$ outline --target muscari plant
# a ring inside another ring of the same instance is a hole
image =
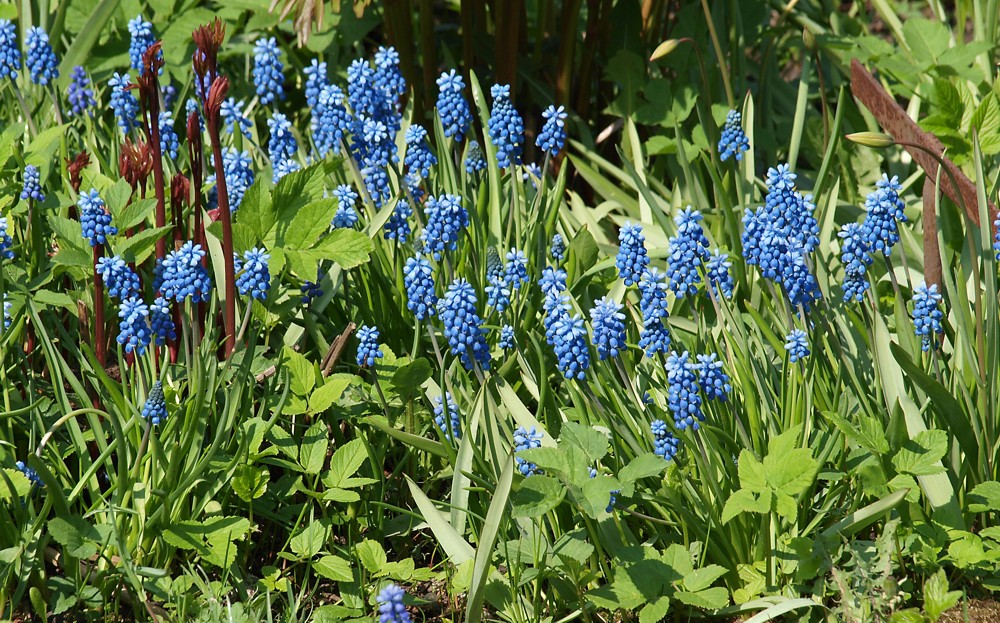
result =
[[[75,188],[59,185],[43,162],[24,166],[19,209],[8,214],[6,251],[32,261],[20,274],[33,277],[49,267],[86,285],[87,339],[77,346],[44,303],[17,290],[4,350],[21,335],[41,345],[41,355],[13,354],[63,377],[58,385],[22,373],[32,393],[3,395],[11,423],[42,413],[37,436],[7,430],[17,457],[4,472],[11,500],[2,545],[16,562],[1,579],[4,599],[19,603],[39,578],[54,609],[96,604],[124,585],[133,610],[150,614],[157,600],[182,603],[190,587],[169,573],[178,558],[235,574],[250,554],[250,531],[265,525],[287,531],[292,571],[262,568],[261,586],[277,594],[293,573],[317,573],[341,589],[337,615],[408,619],[399,588],[377,591],[378,578],[416,581],[422,574],[383,562],[360,528],[386,530],[385,511],[413,501],[455,569],[452,590],[468,593],[467,617],[480,617],[484,600],[507,620],[538,619],[575,603],[587,618],[597,610],[638,610],[655,619],[674,609],[718,609],[781,590],[802,596],[822,584],[841,535],[854,533],[868,517],[894,512],[947,525],[955,536],[917,533],[908,551],[948,549],[953,565],[974,577],[991,573],[991,563],[966,551],[990,546],[969,530],[971,517],[995,507],[992,466],[973,447],[992,438],[992,426],[920,429],[916,401],[966,392],[960,415],[997,401],[936,364],[945,351],[972,359],[974,303],[950,281],[946,298],[932,286],[913,289],[912,326],[903,300],[913,265],[901,258],[906,285],[897,282],[891,251],[905,239],[906,210],[899,179],[885,177],[865,202],[864,218],[834,235],[788,165],[777,165],[756,181],[741,115],[728,114],[718,149],[724,179],[743,216],[708,202],[682,208],[633,171],[619,173],[639,199],[617,194],[620,208],[606,223],[594,221],[566,188],[568,166],[553,167],[567,142],[564,110],[548,108],[535,144],[544,156],[535,187],[521,173],[529,138],[507,87],[495,85],[488,100],[474,75],[467,86],[453,70],[440,77],[437,115],[425,126],[409,120],[398,99],[406,90],[391,48],[348,66],[346,90],[334,84],[319,60],[302,77],[309,114],[294,124],[280,112],[284,68],[273,42],[260,38],[252,71],[259,110],[237,101],[217,58],[225,37],[218,23],[198,29],[182,149],[159,108],[160,52],[141,18],[132,32],[141,61],[106,83],[111,111],[105,122],[120,158],[77,167]],[[333,374],[338,333],[357,349],[350,375]],[[52,50],[35,34],[27,66],[44,76]],[[63,549],[62,577],[49,575],[40,553],[49,542]],[[992,251],[987,231],[964,258],[954,254],[947,260],[968,263]],[[46,260],[45,239],[85,252]],[[877,292],[893,295],[894,331],[889,330]],[[983,270],[986,299],[995,303],[994,271]],[[884,381],[874,397],[864,391],[863,374]],[[959,510],[963,477],[979,487]],[[37,207],[59,203],[56,217],[41,219]],[[917,379],[912,387],[896,378],[902,368]],[[943,461],[951,438],[963,452]],[[766,191],[751,209],[754,184]],[[994,309],[974,323],[996,323]],[[28,399],[40,388],[48,404]],[[98,320],[106,304],[114,320]]]

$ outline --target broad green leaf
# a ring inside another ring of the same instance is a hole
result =
[[[646,604],[639,612],[639,623],[658,623],[667,619],[667,615],[669,610],[670,598],[666,596],[661,596]]]
[[[392,386],[395,391],[403,401],[407,401],[419,395],[421,386],[430,378],[432,371],[431,366],[428,360],[424,358],[419,358],[411,362],[398,368],[394,373],[392,377]]]
[[[307,249],[315,245],[322,235],[331,229],[331,222],[338,208],[338,201],[332,198],[316,200],[302,207],[294,216],[284,238],[282,246],[291,249]]]
[[[957,605],[963,594],[962,590],[949,591],[949,583],[944,569],[940,569],[925,581],[923,594],[925,612],[932,623],[936,623],[944,613]]]
[[[697,569],[686,575],[683,582],[685,587],[688,591],[697,592],[709,588],[715,581],[724,576],[727,572],[725,568],[719,565],[713,564]]]
[[[763,461],[765,475],[768,485],[773,489],[793,496],[803,493],[814,480],[818,469],[818,464],[811,454],[810,450],[803,448],[799,448],[775,455],[772,451]]]
[[[282,352],[283,363],[289,370],[291,377],[291,388],[292,392],[299,396],[307,396],[316,384],[316,376],[313,364],[302,355],[288,347],[285,347]]]
[[[317,259],[332,260],[345,270],[353,268],[368,261],[370,254],[374,248],[372,241],[361,232],[351,229],[340,228],[335,230],[323,238],[317,246],[306,253],[311,257],[315,255]]]
[[[621,483],[621,491],[626,496],[631,496],[634,490],[634,486],[637,481],[643,478],[657,476],[667,469],[669,463],[660,456],[653,453],[645,453],[637,456],[619,471],[618,479]]]
[[[324,476],[323,483],[330,487],[346,487],[345,483],[358,471],[368,456],[365,447],[364,441],[360,439],[354,439],[336,449],[330,461],[330,471]]]
[[[512,517],[539,517],[557,507],[562,501],[566,493],[566,489],[564,485],[554,478],[544,475],[535,475],[524,479],[518,490],[513,493],[512,500],[513,506]]]
[[[607,508],[609,504],[611,493],[622,490],[622,486],[616,478],[609,476],[600,476],[587,480],[582,487],[583,498],[580,502],[588,516],[595,519],[607,512]]]
[[[299,558],[304,560],[311,558],[320,552],[326,543],[329,535],[329,528],[323,521],[310,521],[293,536],[290,541],[290,548]]]
[[[675,594],[676,599],[686,604],[700,608],[711,610],[719,609],[728,605],[729,601],[728,591],[723,587],[716,587],[696,592],[680,591]]]
[[[568,475],[570,472],[569,462],[567,458],[566,453],[562,448],[547,447],[540,447],[523,450],[516,453],[517,456],[528,462],[536,465],[543,470],[550,473],[557,473]]]
[[[318,474],[322,469],[325,462],[328,445],[328,431],[327,424],[322,420],[317,420],[305,433],[301,440],[299,461],[305,472],[309,474]]]
[[[942,473],[946,470],[939,462],[946,453],[948,445],[948,437],[946,431],[936,430],[925,430],[917,434],[913,439],[905,441],[902,447],[892,459],[893,464],[899,472],[907,473],[917,476],[924,476]]]
[[[734,517],[744,512],[748,512],[762,514],[768,513],[771,509],[771,493],[768,491],[761,493],[759,497],[752,492],[746,489],[740,489],[732,494],[725,504],[721,518],[722,523],[726,524]]]
[[[172,229],[168,226],[160,228],[149,228],[137,233],[129,238],[118,236],[112,238],[111,245],[114,253],[121,256],[126,262],[140,264],[154,251],[156,241],[166,235]]]
[[[76,302],[68,294],[60,292],[55,292],[48,290],[39,290],[31,294],[32,299],[35,303],[49,307],[56,307],[65,309],[71,313],[75,314],[79,313]]]
[[[572,560],[582,564],[588,560],[595,550],[594,546],[586,541],[586,532],[578,531],[573,533],[569,533],[562,535],[552,547],[552,553],[560,558]],[[535,478],[534,477],[525,481],[527,482]]]
[[[321,576],[330,580],[342,582],[354,582],[354,575],[349,561],[338,556],[332,555],[325,555],[313,563],[313,569]]]
[[[994,481],[986,481],[973,488],[968,497],[967,502],[969,511],[976,513],[992,511],[1000,511],[1000,482]]]
[[[266,491],[269,478],[269,471],[264,467],[259,467],[252,465],[241,465],[236,468],[233,478],[231,482],[233,489],[240,498],[246,502],[260,498]]]
[[[372,540],[366,539],[359,543],[355,547],[355,554],[363,566],[371,573],[379,573],[388,561],[386,552],[380,544]]]
[[[749,450],[745,449],[741,451],[738,461],[738,472],[740,480],[741,488],[757,493],[764,491],[768,487],[763,464]]]
[[[236,223],[248,227],[253,233],[256,239],[263,241],[274,226],[277,216],[271,200],[271,191],[266,176],[258,176],[244,195],[240,208],[235,214]]]
[[[315,389],[310,396],[309,401],[309,410],[314,413],[321,413],[325,411],[339,400],[348,386],[353,382],[356,377],[348,374],[337,374],[327,377],[323,385]]]
[[[560,430],[559,443],[571,443],[583,451],[589,462],[597,462],[607,454],[609,440],[607,435],[589,426],[570,421],[563,424]]]
[[[63,546],[66,553],[74,558],[85,559],[95,555],[98,551],[98,545],[102,545],[111,534],[111,527],[106,525],[95,526],[82,517],[72,515],[67,517],[55,517],[49,520],[48,525],[49,534],[59,543]]]
[[[31,481],[19,470],[8,468],[3,468],[0,477],[0,501],[6,501],[24,497],[30,492],[32,485]]]

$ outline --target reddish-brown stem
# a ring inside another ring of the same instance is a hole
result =
[[[224,356],[229,357],[235,349],[236,322],[235,311],[236,290],[232,235],[232,223],[225,177],[222,150],[219,134],[219,109],[228,87],[228,79],[220,76],[215,79],[206,103],[206,125],[212,147],[214,167],[217,173],[216,182],[219,212],[223,233],[223,253],[225,284],[225,303],[223,313],[225,339]]]

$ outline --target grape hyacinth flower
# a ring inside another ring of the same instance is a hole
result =
[[[13,245],[13,241],[8,232],[8,222],[6,217],[0,217],[0,258],[8,259],[12,259],[16,256],[10,247]]]
[[[176,340],[176,327],[171,317],[169,300],[162,296],[157,296],[149,307],[150,311],[150,329],[155,341],[155,345],[160,346],[164,345],[167,340]]]
[[[361,136],[355,135],[354,150],[359,156],[361,171],[369,195],[377,208],[382,206],[384,201],[391,195],[387,170],[391,162],[395,160],[395,144],[390,129],[381,121],[361,116],[357,122],[361,129]]]
[[[823,297],[815,278],[811,273],[802,252],[797,250],[786,253],[782,260],[783,270],[780,281],[793,307],[801,306],[805,311],[809,311],[811,302]]]
[[[239,207],[246,192],[253,183],[254,179],[251,155],[246,151],[239,152],[234,148],[226,148],[223,152],[223,166],[231,213],[235,212]]]
[[[440,395],[434,398],[434,419],[435,423],[439,429],[445,436],[455,440],[461,440],[461,415],[456,404],[453,400],[450,392],[446,392],[446,396],[444,401]],[[450,433],[446,421],[445,409],[447,409],[447,421],[450,422]]]
[[[241,100],[238,103],[234,98],[230,97],[222,102],[220,110],[221,117],[228,133],[233,134],[237,127],[244,136],[249,138],[252,126],[252,122],[244,115],[245,101]]]
[[[115,255],[111,257],[102,257],[97,260],[96,269],[108,291],[109,296],[123,300],[136,296],[140,289],[139,277],[125,262],[120,256]]]
[[[301,165],[298,161],[287,159],[276,162],[277,164],[272,173],[272,180],[275,184],[287,175],[293,172],[301,170]]]
[[[514,333],[514,328],[510,325],[503,325],[500,330],[500,334],[498,342],[498,347],[503,350],[509,350],[515,348]]]
[[[555,262],[561,262],[565,256],[566,246],[563,238],[559,233],[555,233],[552,238],[550,245],[550,254]]]
[[[285,115],[276,111],[267,122],[269,130],[268,153],[273,169],[273,182],[277,183],[280,178],[279,171],[284,163],[295,158],[298,151],[298,144],[292,131],[292,125]]]
[[[650,428],[653,436],[654,444],[654,453],[669,461],[675,457],[679,449],[680,443],[668,428],[667,424],[663,420],[657,419],[651,423]]]
[[[177,88],[172,84],[168,84],[164,87],[163,94],[164,109],[172,110],[177,99],[178,93]]]
[[[869,194],[866,199],[865,206],[867,214],[862,224],[862,237],[867,248],[873,253],[881,251],[885,257],[889,257],[893,246],[899,242],[898,223],[908,221],[904,212],[905,204],[898,195],[902,188],[897,176],[889,177],[885,173],[876,184],[876,190]]]
[[[468,129],[472,120],[472,114],[463,94],[465,87],[462,77],[454,69],[449,72],[445,72],[437,79],[438,91],[436,106],[445,137],[453,137],[456,142],[461,141]]]
[[[131,296],[122,301],[118,315],[121,320],[117,342],[123,346],[126,353],[134,353],[138,356],[142,356],[150,343],[152,336],[148,321],[149,313],[149,308],[138,296]]]
[[[723,370],[723,361],[717,361],[717,355],[713,353],[704,355],[697,355],[698,384],[708,400],[717,400],[724,403],[732,389],[729,377]]]
[[[534,426],[527,430],[524,426],[518,426],[514,433],[514,449],[515,453],[529,449],[540,448],[543,434],[536,430]],[[540,472],[536,464],[531,463],[520,457],[515,457],[516,466],[523,476],[528,477]]]
[[[161,154],[166,154],[172,159],[176,159],[179,146],[179,139],[174,127],[174,122],[171,111],[166,110],[159,113],[158,118],[161,152]]]
[[[420,203],[425,195],[425,191],[420,186],[422,179],[413,172],[411,172],[404,175],[404,180],[410,195],[415,202]]]
[[[254,49],[254,64],[252,73],[257,95],[261,104],[266,105],[272,103],[276,97],[283,100],[285,96],[283,89],[283,66],[279,58],[280,54],[275,38],[261,38],[256,41]]]
[[[494,279],[502,279],[504,272],[504,267],[499,254],[495,247],[491,246],[487,248],[486,261],[486,274],[487,280]]]
[[[26,48],[25,63],[28,69],[31,82],[38,85],[46,85],[55,80],[59,76],[58,61],[51,47],[48,35],[44,30],[37,26],[32,26],[28,31],[25,42]]]
[[[619,232],[619,240],[620,246],[616,258],[616,264],[620,276],[627,287],[639,282],[646,267],[650,263],[644,243],[645,239],[642,233],[642,226],[627,221]]]
[[[405,135],[406,149],[404,164],[407,170],[414,172],[419,172],[421,176],[427,177],[431,168],[437,164],[437,159],[431,151],[427,141],[427,131],[419,125],[411,125],[407,130]]]
[[[3,296],[3,321],[2,328],[0,328],[0,332],[5,329],[9,328],[12,323],[11,311],[14,304],[6,299],[8,298],[6,291]]]
[[[188,98],[185,103],[185,122],[193,114],[195,114],[198,120],[200,130],[204,133],[204,120],[200,114],[198,102],[192,98]]]
[[[698,394],[698,379],[694,369],[694,365],[689,362],[689,355],[687,351],[679,355],[674,351],[668,356],[666,366],[668,382],[668,405],[673,415],[676,427],[680,430],[684,430],[689,427],[696,431],[700,428],[699,422],[704,421],[705,417],[701,410],[702,399]]]
[[[332,227],[337,228],[353,228],[358,221],[359,218],[354,206],[360,196],[348,185],[340,185],[332,192],[338,201],[338,208],[331,222]]]
[[[324,157],[329,153],[339,154],[345,133],[351,128],[352,122],[351,117],[344,106],[344,96],[342,90],[335,85],[326,85],[321,89],[312,112],[311,128],[313,133],[313,139],[320,157]]]
[[[539,286],[544,296],[551,296],[567,290],[567,273],[564,269],[554,268],[548,265],[543,271],[539,282]]]
[[[165,297],[181,304],[189,296],[194,303],[208,300],[212,284],[209,274],[202,262],[206,254],[199,244],[187,241],[180,248],[169,253],[158,267],[159,288],[154,287]]]
[[[91,86],[91,82],[82,66],[75,66],[71,73],[71,81],[67,88],[67,101],[70,105],[69,116],[78,116],[96,106],[96,100],[94,96],[94,92]]]
[[[993,249],[996,253],[996,259],[1000,262],[1000,211],[998,211],[996,218],[993,223],[994,228],[995,232],[994,237]]]
[[[654,268],[645,271],[639,285],[641,295],[640,302],[640,309],[643,321],[638,344],[648,358],[658,352],[665,353],[669,350],[672,341],[669,331],[666,326],[665,321],[668,315],[666,294],[667,288],[664,275]]]
[[[96,189],[92,189],[88,192],[81,193],[78,200],[78,206],[80,210],[80,220],[82,236],[88,241],[91,247],[107,243],[107,237],[112,236],[118,233],[117,228],[111,225],[112,218]]]
[[[265,300],[270,286],[270,276],[268,264],[271,256],[263,251],[264,249],[254,247],[244,253],[240,272],[236,279],[236,285],[241,295],[248,295],[252,298],[259,300]]]
[[[565,122],[567,115],[563,106],[556,107],[551,104],[542,114],[543,118],[546,120],[541,131],[536,138],[536,146],[546,153],[551,157],[555,157],[564,148],[567,132],[566,134]]]
[[[358,332],[359,344],[356,360],[358,366],[365,367],[371,367],[375,365],[377,359],[383,358],[379,343],[380,334],[377,328],[365,325],[360,328]]]
[[[726,298],[731,298],[734,287],[734,282],[730,272],[732,264],[728,259],[728,254],[722,254],[717,248],[706,262],[706,280],[708,289],[713,295],[717,292],[722,294]]]
[[[521,163],[522,148],[524,141],[524,126],[520,115],[516,110],[510,100],[510,86],[495,84],[491,89],[491,94],[493,101],[490,117],[488,121],[489,136],[497,151],[497,164],[499,168],[504,169]]]
[[[149,421],[153,426],[157,426],[167,418],[167,411],[161,380],[156,380],[153,384],[143,406],[141,413],[142,418]]]
[[[23,185],[20,197],[23,200],[32,199],[36,201],[41,202],[45,200],[45,196],[42,192],[40,181],[40,173],[37,167],[29,164],[25,166],[23,177]]]
[[[701,280],[699,268],[708,259],[707,240],[700,222],[703,218],[700,212],[689,206],[674,219],[677,226],[677,234],[669,239],[669,254],[667,264],[667,274],[671,290],[679,297],[696,294]]]
[[[794,363],[810,355],[809,345],[806,333],[799,329],[794,329],[786,338],[785,345],[785,349],[788,353],[790,362]]]
[[[0,79],[8,78],[12,80],[16,79],[21,65],[21,56],[19,47],[17,43],[17,38],[15,25],[9,20],[4,19],[0,21]]]
[[[156,40],[152,30],[152,24],[144,20],[142,16],[138,15],[133,19],[128,22],[128,31],[131,37],[129,47],[130,67],[138,71],[141,76],[144,70],[143,57],[148,48],[154,44]],[[162,49],[158,54],[158,58],[162,58]],[[159,72],[162,73],[162,67]]]
[[[504,267],[504,280],[513,290],[518,290],[522,284],[527,283],[529,279],[527,271],[527,259],[524,253],[516,248],[512,248],[506,255],[506,263]]]
[[[496,309],[498,313],[502,313],[507,309],[510,304],[511,291],[506,281],[499,275],[488,275],[488,284],[485,289],[487,296],[487,306]]]
[[[430,197],[425,204],[426,225],[421,235],[424,251],[432,254],[435,260],[439,261],[443,252],[456,250],[458,238],[461,230],[469,226],[469,217],[467,211],[462,205],[462,198],[456,195],[444,194],[437,197]]]
[[[406,83],[399,66],[400,60],[398,52],[392,47],[384,47],[380,46],[374,56],[374,81],[377,87],[384,91],[391,100],[395,102],[406,92]]]
[[[405,592],[401,588],[394,584],[389,584],[378,594],[377,598],[379,614],[379,623],[411,623],[411,618],[403,602]]]
[[[413,214],[412,210],[408,202],[403,199],[397,201],[393,212],[384,227],[383,232],[385,239],[390,240],[397,240],[402,244],[406,243],[411,233],[411,228],[408,220]]]
[[[596,302],[590,313],[594,333],[592,342],[596,347],[601,361],[610,357],[617,357],[620,351],[626,347],[624,315],[621,311],[623,306],[612,299],[605,296]]]
[[[414,315],[418,321],[423,321],[435,314],[435,310],[438,300],[435,294],[435,287],[432,268],[426,258],[418,255],[407,259],[404,268],[404,284],[407,296],[407,307]]]
[[[128,73],[121,75],[116,71],[107,83],[111,93],[110,104],[122,133],[127,134],[134,128],[138,126],[137,117],[139,110],[139,103],[132,91],[127,88],[130,83],[130,77]]]
[[[557,357],[557,367],[566,379],[584,380],[586,371],[590,366],[590,354],[587,344],[587,332],[584,326],[583,317],[578,314],[570,318],[568,313],[561,316],[556,322],[552,329],[554,337],[553,344],[554,350]]]
[[[300,287],[300,290],[302,294],[301,303],[305,305],[310,304],[313,299],[323,295],[323,291],[321,285],[323,274],[319,267],[317,270],[317,277],[315,282],[306,280]]]
[[[312,58],[311,64],[303,69],[303,72],[306,76],[305,93],[307,104],[310,108],[316,107],[319,99],[320,92],[328,85],[327,70],[327,63]]]
[[[943,297],[939,292],[936,284],[927,285],[922,283],[916,287],[913,296],[914,305],[913,318],[915,333],[922,341],[922,350],[926,352],[930,350],[932,346],[936,345],[937,336],[943,334],[944,329],[941,323],[943,313],[940,308]]]
[[[472,175],[486,169],[487,165],[482,148],[477,140],[470,140],[468,146],[464,163],[465,169],[468,174]]]
[[[491,357],[485,338],[485,332],[482,327],[482,321],[476,310],[477,299],[474,290],[469,282],[462,278],[458,278],[448,288],[443,298],[439,300],[437,313],[444,326],[443,334],[448,341],[452,354],[459,357],[466,370],[472,370],[477,363],[485,370],[489,370]]]
[[[749,149],[749,140],[742,127],[742,118],[741,113],[735,110],[730,110],[727,115],[718,146],[721,161],[725,161],[732,157],[739,161],[743,159],[743,153]]]
[[[22,461],[19,460],[15,462],[15,468],[23,474],[30,482],[32,487],[45,487],[44,483],[35,470],[29,467]]]

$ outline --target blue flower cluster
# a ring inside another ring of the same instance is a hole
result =
[[[786,337],[785,348],[789,356],[789,361],[793,363],[810,355],[809,343],[806,333],[799,329],[795,329]]]
[[[994,236],[993,250],[996,252],[996,259],[1000,262],[1000,211],[998,211],[996,218],[993,223],[994,231],[995,231]]]
[[[122,301],[118,314],[120,321],[117,342],[122,345],[126,353],[134,353],[138,356],[142,356],[145,352],[152,339],[152,334],[149,324],[149,307],[137,296],[131,296]]]
[[[157,296],[149,307],[150,311],[150,328],[157,346],[161,346],[165,344],[167,340],[176,340],[176,327],[171,316],[169,300],[162,296]]]
[[[904,212],[905,204],[898,195],[902,188],[897,176],[889,177],[884,173],[881,178],[876,184],[876,190],[867,196],[865,204],[866,214],[861,227],[861,234],[870,253],[882,252],[884,256],[889,257],[893,246],[899,241],[898,222],[907,222],[907,218]]]
[[[469,226],[469,217],[466,210],[462,205],[462,198],[456,195],[444,194],[437,197],[430,197],[425,204],[424,212],[427,220],[421,236],[424,252],[432,254],[435,260],[440,260],[443,252],[456,250],[458,238],[462,229]]]
[[[555,262],[560,262],[565,258],[566,246],[563,238],[559,233],[555,233],[552,238],[550,245],[550,255]]]
[[[699,270],[709,256],[707,248],[708,242],[700,222],[703,218],[700,212],[688,206],[674,219],[677,228],[677,234],[669,239],[669,253],[667,263],[667,274],[671,290],[679,297],[696,294],[701,278]]]
[[[452,137],[457,141],[461,141],[472,121],[472,114],[468,104],[463,94],[465,87],[462,77],[453,69],[449,72],[443,72],[436,82],[438,86],[438,96],[436,106],[441,122],[445,136]]]
[[[639,282],[650,260],[645,247],[645,239],[642,233],[642,226],[627,221],[619,232],[619,250],[616,257],[616,265],[620,276],[627,287]]]
[[[405,592],[401,588],[394,584],[389,584],[378,594],[377,599],[379,614],[379,623],[411,623],[411,618],[403,602]]]
[[[238,103],[232,96],[222,102],[220,112],[225,128],[229,134],[235,133],[237,128],[245,137],[249,138],[252,126],[252,122],[244,115],[245,105],[245,101],[241,99]]]
[[[412,172],[417,172],[425,178],[429,175],[430,168],[436,165],[438,161],[430,149],[427,139],[428,133],[421,125],[411,125],[405,133],[406,151],[404,162],[406,169]]]
[[[487,168],[487,164],[481,147],[477,140],[470,140],[468,146],[464,163],[466,171],[470,176]]]
[[[17,38],[15,25],[9,20],[4,19],[0,21],[0,79],[8,78],[12,80],[16,79],[21,65],[21,56],[19,48],[17,44]]]
[[[191,241],[187,241],[180,248],[170,252],[157,267],[157,274],[154,285],[154,289],[158,290],[167,298],[180,303],[189,297],[195,303],[208,300],[212,285],[211,279],[207,270],[203,264],[205,253],[200,244],[195,244]]]
[[[358,366],[367,367],[371,367],[375,365],[377,359],[383,358],[379,343],[380,334],[376,327],[367,326],[363,326],[358,330],[359,345],[356,360]]]
[[[500,334],[498,342],[498,347],[503,350],[509,350],[515,348],[515,341],[514,328],[510,325],[503,325],[500,330]]]
[[[844,225],[838,234],[842,241],[841,246],[841,259],[845,269],[845,276],[843,286],[844,293],[842,298],[846,302],[852,300],[860,302],[863,298],[865,293],[870,287],[870,283],[867,277],[867,269],[873,262],[864,239],[861,225],[853,222]]]
[[[523,252],[513,247],[506,255],[506,263],[504,269],[504,280],[515,290],[520,289],[521,285],[527,283],[529,279],[527,269],[527,258]]]
[[[567,133],[566,131],[565,122],[567,115],[563,106],[556,107],[551,104],[542,114],[543,118],[546,120],[541,131],[536,139],[536,146],[554,158],[564,147]]]
[[[717,292],[721,293],[724,298],[731,298],[734,287],[734,281],[730,273],[730,269],[733,263],[728,260],[728,254],[722,254],[717,248],[706,262],[706,275],[707,287],[713,295]]]
[[[120,256],[116,255],[111,257],[100,257],[95,267],[108,291],[109,296],[123,300],[135,296],[139,293],[140,284],[138,275],[130,268]]]
[[[344,106],[344,95],[342,90],[335,85],[325,85],[320,88],[316,103],[312,110],[311,128],[313,133],[313,139],[320,157],[324,157],[329,153],[339,154],[345,133],[349,131],[353,123],[350,115]]]
[[[300,287],[300,290],[302,294],[301,301],[302,304],[306,305],[310,304],[313,299],[323,295],[323,291],[321,287],[322,277],[322,273],[319,269],[317,272],[317,277],[315,282],[306,280]]]
[[[364,179],[366,188],[374,204],[378,209],[391,195],[387,170],[390,164],[395,158],[394,154],[396,149],[394,137],[387,125],[379,120],[362,116],[358,119],[361,130],[360,138],[355,134],[354,148],[361,166],[361,173]]]
[[[13,305],[13,303],[7,300],[8,299],[6,291],[3,296],[3,318],[2,329],[0,329],[0,333],[4,329],[9,328],[12,323],[12,319],[11,312]]]
[[[350,185],[343,184],[338,186],[333,192],[334,197],[338,200],[338,208],[331,222],[332,227],[337,228],[353,228],[359,220],[359,218],[354,206],[359,198],[358,192],[357,194]]]
[[[150,390],[142,409],[141,416],[143,419],[147,420],[154,426],[161,424],[167,417],[167,411],[161,380],[156,380]]]
[[[172,159],[176,159],[179,146],[179,141],[178,136],[175,130],[173,117],[171,111],[166,110],[159,113],[158,118],[158,128],[160,136],[160,144],[161,154],[168,155]]]
[[[44,487],[44,484],[42,480],[35,470],[29,467],[22,461],[18,460],[15,464],[16,469],[22,473],[30,482],[32,487],[38,486],[39,487]]]
[[[551,328],[553,346],[557,359],[557,367],[566,379],[584,380],[586,371],[590,365],[590,355],[587,343],[587,332],[584,326],[584,319],[579,314],[571,317],[568,312],[560,315]]]
[[[406,243],[411,233],[411,228],[409,223],[409,219],[413,213],[412,209],[409,204],[405,199],[399,199],[396,204],[393,211],[383,229],[383,236],[388,240],[396,240],[401,244]]]
[[[676,352],[671,352],[667,359],[666,366],[668,382],[668,405],[673,415],[676,428],[683,430],[689,427],[696,431],[700,428],[699,422],[704,421],[705,417],[701,410],[702,400],[698,393],[698,378],[695,371],[695,365],[689,362],[689,355],[686,351],[679,356]]]
[[[45,196],[42,191],[40,183],[40,170],[35,166],[30,164],[25,166],[23,177],[23,185],[20,197],[23,200],[33,199],[40,202],[45,200]]]
[[[274,37],[257,39],[254,48],[254,63],[252,74],[257,96],[262,105],[273,103],[277,97],[283,100],[285,96],[283,88],[283,66],[279,57],[280,52]]]
[[[717,361],[717,355],[713,353],[705,355],[697,354],[698,385],[708,400],[717,400],[724,403],[732,389],[729,377],[723,370],[723,361]]]
[[[26,62],[31,82],[38,85],[47,85],[59,77],[58,61],[51,47],[48,35],[44,30],[37,26],[31,26],[26,36]]]
[[[380,46],[374,56],[374,81],[377,87],[383,91],[394,105],[398,104],[399,98],[406,93],[406,82],[399,65],[400,59],[398,52],[392,47],[384,47]]]
[[[306,76],[304,91],[308,107],[313,108],[317,105],[321,91],[329,84],[327,74],[328,70],[327,63],[312,58],[311,64],[303,69],[303,72]]]
[[[254,175],[251,156],[247,151],[239,151],[234,148],[226,148],[223,152],[223,166],[230,211],[235,212],[239,207],[246,192],[254,182]],[[217,205],[217,189],[213,189],[209,204]],[[213,175],[210,181],[214,181]]]
[[[500,273],[496,273],[487,275],[488,284],[485,289],[487,296],[487,305],[496,309],[498,313],[503,313],[510,304],[511,291],[506,282]]]
[[[937,336],[943,334],[944,329],[942,325],[943,313],[940,308],[943,297],[939,292],[937,284],[921,284],[915,288],[913,295],[914,306],[913,315],[915,334],[922,339],[922,351],[930,351],[934,346],[936,349]]]
[[[236,278],[236,285],[241,295],[249,295],[252,299],[265,300],[270,286],[270,280],[269,265],[270,255],[260,248],[255,247],[244,252],[240,271]]]
[[[91,247],[95,247],[99,244],[106,244],[107,238],[118,233],[117,228],[111,225],[112,218],[96,189],[92,189],[88,192],[81,193],[78,200],[78,206],[80,210],[79,217],[83,238],[89,241]]]
[[[423,321],[435,314],[435,308],[438,302],[435,291],[432,267],[425,257],[419,256],[407,258],[404,268],[404,284],[407,295],[407,306],[418,321]]]
[[[668,428],[667,424],[662,420],[657,419],[651,423],[650,428],[653,436],[654,448],[654,453],[669,461],[675,457],[680,447],[680,442],[676,437]]]
[[[111,94],[110,104],[122,133],[127,134],[133,129],[138,126],[137,117],[139,110],[139,103],[132,91],[127,88],[130,83],[130,77],[128,73],[121,75],[116,71],[108,82],[108,87]]]
[[[718,146],[721,161],[726,161],[732,156],[738,161],[742,160],[743,153],[749,149],[749,140],[742,127],[742,118],[741,113],[735,110],[730,110],[727,115]]]
[[[521,163],[521,157],[524,140],[524,125],[521,117],[512,104],[510,98],[510,86],[495,84],[491,89],[491,94],[493,101],[490,117],[488,121],[488,130],[489,136],[497,151],[497,166],[502,169]]]
[[[621,311],[624,307],[612,299],[605,296],[596,302],[590,313],[593,329],[593,343],[596,347],[601,361],[610,357],[617,357],[620,351],[626,347],[625,326],[624,322],[625,316]]]
[[[640,331],[639,347],[644,350],[647,357],[652,357],[656,352],[665,353],[670,349],[672,339],[665,322],[668,315],[666,294],[667,288],[664,274],[659,272],[655,267],[645,271],[639,284],[640,296],[640,310],[642,315],[643,325]]]
[[[461,415],[457,405],[453,400],[450,392],[446,392],[446,396],[444,401],[440,395],[434,398],[434,420],[436,425],[443,434],[453,440],[457,440],[461,439]],[[450,422],[450,432],[449,429],[448,422]],[[445,412],[447,409],[447,419]]]
[[[536,430],[533,425],[529,430],[522,426],[518,426],[514,433],[514,453],[529,449],[540,448],[543,434]],[[528,477],[540,472],[536,464],[531,463],[520,457],[515,457],[515,462],[518,469],[523,476]]]
[[[144,20],[141,14],[128,22],[128,31],[131,37],[130,41],[129,50],[130,64],[131,68],[137,70],[141,77],[144,70],[143,57],[148,48],[154,44],[156,40],[152,30],[152,24]],[[158,54],[158,58],[162,58],[162,49]],[[162,73],[162,67],[159,72]]]
[[[459,357],[466,370],[472,370],[477,363],[485,370],[489,370],[491,357],[485,338],[485,332],[482,326],[482,321],[476,309],[477,300],[474,289],[469,282],[462,278],[457,278],[448,288],[443,298],[439,300],[437,313],[444,326],[443,334],[448,341],[452,354]]]
[[[6,217],[0,217],[0,258],[9,259],[13,259],[15,255],[11,248],[13,241],[8,232],[8,222]]]
[[[275,184],[282,177],[281,173],[287,173],[290,167],[289,163],[295,162],[295,158],[298,151],[298,144],[292,130],[292,125],[285,115],[279,112],[275,112],[267,122],[269,130],[268,151],[273,170],[272,180]]]
[[[75,66],[71,72],[71,81],[67,88],[67,100],[70,106],[68,113],[71,116],[77,116],[96,106],[96,100],[94,96],[94,92],[91,86],[91,82],[82,66]]]

